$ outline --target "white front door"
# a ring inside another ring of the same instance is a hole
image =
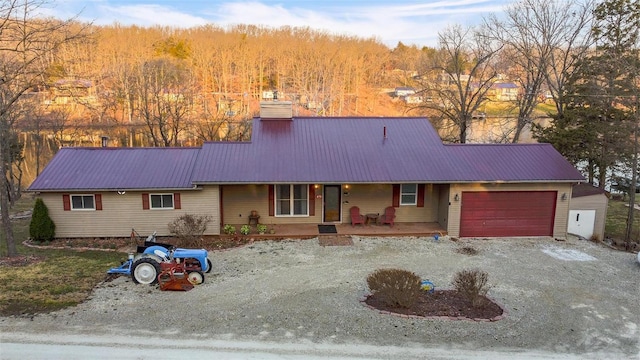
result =
[[[587,239],[590,239],[594,232],[596,210],[570,210],[569,214],[568,229],[569,233],[581,236]]]

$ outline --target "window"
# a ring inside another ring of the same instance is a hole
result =
[[[174,209],[174,194],[150,194],[150,199],[151,209]]]
[[[417,205],[417,184],[401,184],[400,205]]]
[[[71,210],[96,210],[94,195],[71,195]]]
[[[308,185],[275,185],[275,196],[276,216],[304,216],[308,215]]]

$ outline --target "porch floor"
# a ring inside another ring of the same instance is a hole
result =
[[[403,236],[413,236],[430,237],[436,235],[442,236],[447,235],[446,230],[441,227],[438,223],[395,223],[393,227],[386,225],[359,225],[351,226],[351,224],[335,224],[338,235],[376,236],[380,237]],[[321,235],[336,235],[334,234],[319,234],[318,224],[266,224],[270,230],[272,227],[275,231],[274,235],[269,233],[258,236],[266,238],[280,238],[284,237],[291,238],[312,238]],[[255,226],[251,226],[252,230],[251,235],[256,235]],[[232,224],[239,230],[243,224]],[[332,225],[329,223],[325,223],[321,225]]]

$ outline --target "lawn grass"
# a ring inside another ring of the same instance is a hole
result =
[[[32,248],[22,244],[28,237],[30,219],[21,219],[12,221],[14,234],[19,255],[29,257],[27,264],[7,265],[0,265],[0,315],[4,316],[15,315],[21,315],[52,311],[62,308],[75,305],[85,300],[96,285],[105,278],[108,269],[117,265],[127,256],[117,252],[61,250]],[[25,195],[10,212],[13,214],[33,207],[33,201],[30,196]],[[6,255],[6,246],[5,235],[3,230],[0,235],[0,254]]]
[[[622,241],[625,237],[627,217],[629,208],[628,205],[628,201],[614,200],[609,200],[607,212],[607,217],[605,227],[605,236],[615,240]],[[634,214],[634,221],[631,238],[633,242],[640,242],[640,211],[636,210]]]

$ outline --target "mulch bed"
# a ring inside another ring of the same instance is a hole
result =
[[[470,301],[454,290],[437,290],[433,293],[423,292],[412,307],[408,308],[403,308],[388,306],[381,301],[380,297],[374,294],[367,297],[363,302],[371,307],[381,311],[385,311],[397,314],[408,315],[423,317],[440,317],[463,318],[478,320],[500,320],[504,312],[503,308],[486,297],[482,297],[484,304],[475,308]]]

